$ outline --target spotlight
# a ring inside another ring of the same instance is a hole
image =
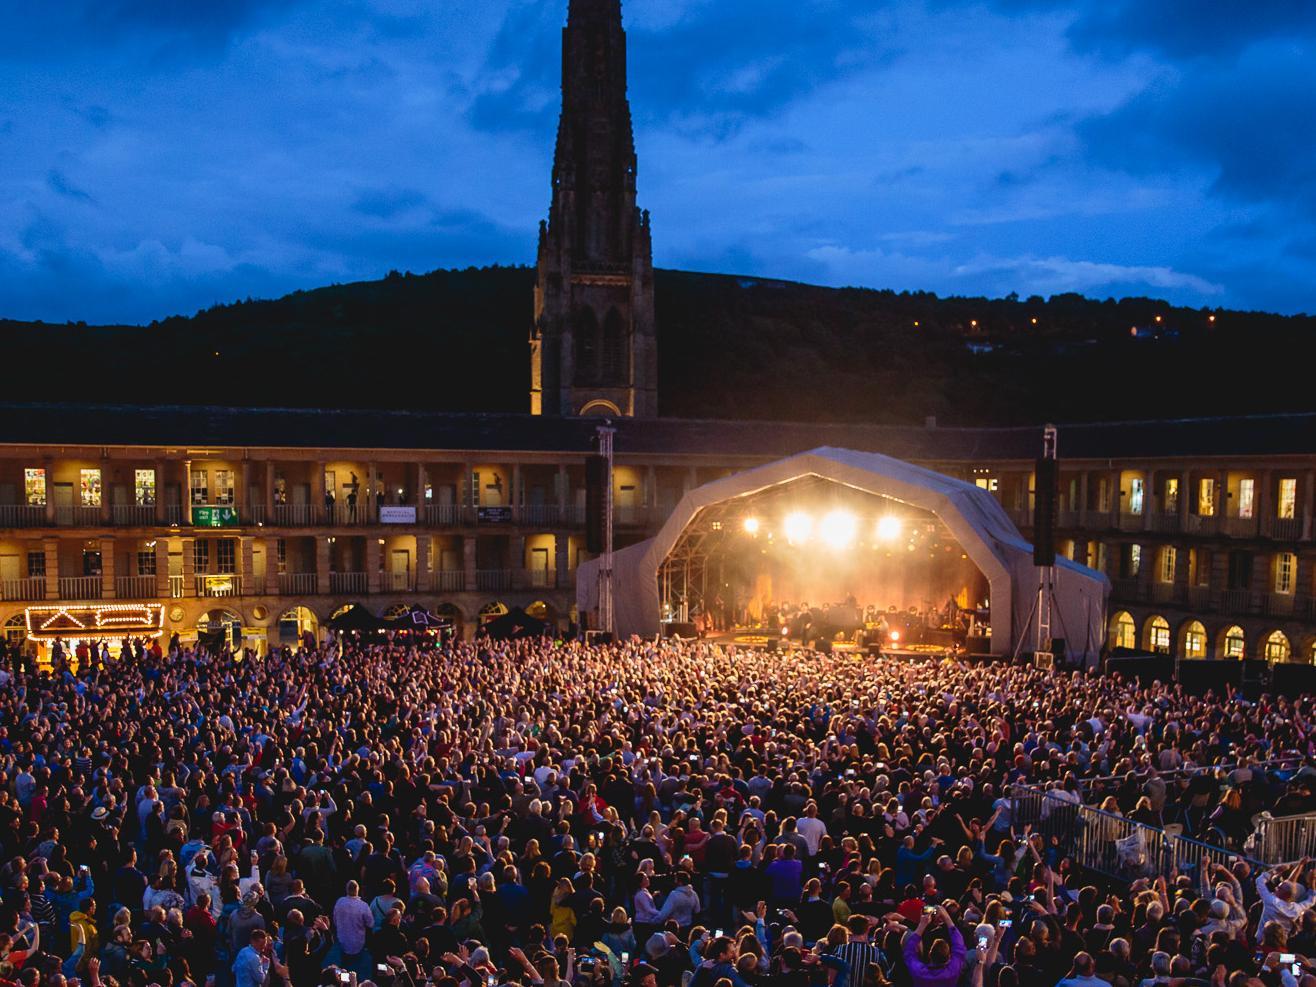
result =
[[[759,520],[755,517],[746,517],[743,523],[743,528],[746,534],[754,536],[759,532],[760,526]]]
[[[893,642],[898,642],[900,639],[900,632],[894,630],[890,632],[890,640]]]
[[[880,540],[887,541],[894,541],[900,536],[901,530],[901,525],[899,519],[893,516],[885,516],[879,519],[877,526],[877,535]]]
[[[811,518],[805,513],[797,511],[786,516],[783,525],[783,532],[790,543],[802,543],[808,540],[812,532],[813,523]]]
[[[834,549],[842,549],[850,545],[854,540],[857,526],[855,517],[849,512],[837,509],[830,512],[822,518],[820,525],[820,536],[827,545]]]

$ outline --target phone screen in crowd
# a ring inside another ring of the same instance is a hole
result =
[[[1279,959],[1282,964],[1294,964],[1296,961],[1296,955],[1292,953],[1282,953]]]
[[[988,948],[989,942],[988,938],[985,936],[978,936],[978,949],[984,950]]]
[[[1008,929],[1012,927],[1012,919],[1001,919],[998,924],[999,928],[1004,929]]]

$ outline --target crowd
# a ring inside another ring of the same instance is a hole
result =
[[[1077,800],[1096,777],[1122,776],[1112,808],[1157,819],[1264,798],[1310,803],[1302,774],[1277,776],[1247,767],[1282,752],[1312,754],[1311,699],[1192,697],[1173,687],[1020,667],[727,649],[706,643],[632,641],[617,645],[488,640],[427,650],[389,646],[280,649],[266,656],[146,649],[49,675],[9,663],[0,674],[0,979],[5,985],[350,985],[469,987],[867,987],[889,983],[919,987],[1140,987],[1200,983],[1316,987],[1305,957],[1316,957],[1316,871],[1303,862],[1272,873],[1244,861],[1110,887],[1076,867],[1064,840],[1013,824],[1010,785],[1050,786]]]

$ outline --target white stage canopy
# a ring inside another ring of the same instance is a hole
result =
[[[815,477],[931,512],[945,525],[990,584],[992,653],[1007,654],[1034,649],[1039,572],[1033,563],[1032,550],[993,495],[979,487],[891,457],[839,448],[822,447],[708,483],[686,493],[655,537],[614,552],[613,574],[614,623],[618,635],[654,636],[660,631],[661,607],[658,573],[686,528],[708,507],[738,498],[745,498],[803,478]],[[1064,637],[1070,656],[1094,661],[1104,644],[1109,579],[1103,574],[1063,558],[1057,558],[1051,626],[1053,637]],[[580,613],[594,615],[598,602],[599,559],[581,564],[577,576],[577,600]]]

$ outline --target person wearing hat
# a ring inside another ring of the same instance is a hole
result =
[[[644,961],[640,961],[633,965],[630,971],[626,982],[628,987],[657,987],[659,972],[658,968]]]
[[[254,890],[248,890],[242,894],[238,908],[227,915],[225,933],[230,956],[236,956],[247,946],[256,930],[264,930],[266,926],[264,917],[257,911],[258,895]]]

